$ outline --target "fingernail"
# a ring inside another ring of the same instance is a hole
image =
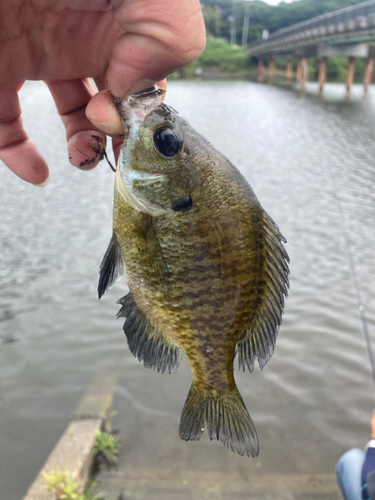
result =
[[[118,119],[118,122],[116,123],[101,122],[90,119],[90,120],[96,127],[107,135],[110,136],[119,136],[122,132],[122,135],[124,131],[119,115],[117,115]]]
[[[162,94],[165,94],[167,91],[167,80],[165,79],[160,82],[158,82],[157,81],[156,86],[161,92],[162,90]]]
[[[127,95],[131,94],[135,94],[149,88],[153,87],[155,84],[155,82],[151,80],[144,79],[139,81],[128,91]]]
[[[42,183],[38,184],[34,184],[34,186],[41,187],[45,187],[49,182],[49,177],[47,177],[47,179]]]
[[[90,120],[93,124],[99,128],[112,129],[118,129],[121,125],[121,121],[119,117],[118,119],[118,123],[114,123],[102,122],[91,119]]]

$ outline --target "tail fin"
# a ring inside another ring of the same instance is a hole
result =
[[[254,425],[242,399],[237,389],[235,393],[229,392],[209,391],[201,391],[193,384],[190,390],[183,409],[179,429],[180,438],[187,440],[199,440],[204,431],[206,424],[210,440],[216,439],[220,441],[225,445],[240,454],[255,457],[259,454],[259,443],[257,433]]]

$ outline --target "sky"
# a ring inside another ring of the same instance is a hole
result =
[[[269,4],[272,5],[276,5],[280,3],[280,0],[263,0],[264,2]],[[294,0],[284,0],[285,3],[290,3]]]

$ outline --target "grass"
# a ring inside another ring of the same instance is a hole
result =
[[[45,488],[55,495],[56,500],[104,500],[102,494],[94,495],[93,492],[97,484],[94,480],[90,482],[83,492],[82,484],[74,478],[72,474],[66,469],[59,469],[52,470],[49,474],[43,472],[43,476],[46,481]],[[104,432],[98,431],[95,437],[92,452],[94,463],[105,462],[107,466],[111,465],[115,462],[119,445],[117,439],[112,435]]]
[[[66,469],[57,469],[51,471],[49,474],[43,473],[43,476],[46,480],[45,488],[53,494],[54,494],[57,500],[103,500],[102,495],[93,495],[93,491],[96,485],[96,482],[91,482],[87,488],[82,492],[81,484],[73,478],[72,474]]]
[[[212,38],[208,38],[205,50],[204,51],[198,60],[200,64],[204,67],[216,66],[230,68],[230,70],[240,70],[247,69],[250,61],[250,55],[247,47],[232,46],[231,44],[223,40]]]
[[[250,55],[247,47],[232,46],[231,44],[226,41],[219,39],[212,38],[207,38],[205,50],[197,60],[182,70],[185,77],[193,77],[197,67],[200,67],[204,69],[215,68],[222,74],[233,75],[239,72],[243,73],[249,71],[252,59]]]
[[[105,462],[108,464],[112,464],[116,459],[119,444],[116,438],[112,435],[104,432],[98,431],[95,437],[92,453],[94,459],[98,459],[98,457],[104,458]]]

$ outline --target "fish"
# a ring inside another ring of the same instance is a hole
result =
[[[130,351],[145,367],[173,373],[179,369],[182,353],[186,356],[192,371],[192,384],[182,411],[178,433],[186,441],[198,441],[206,428],[210,440],[218,440],[238,454],[255,457],[259,454],[259,441],[255,427],[235,382],[233,364],[237,355],[240,370],[253,372],[256,360],[262,370],[273,354],[288,291],[289,258],[284,246],[285,240],[276,224],[261,206],[252,189],[238,169],[173,108],[162,101],[156,87],[118,100],[116,104],[124,129],[125,137],[120,153],[115,176],[113,219],[113,234],[99,270],[98,294],[100,298],[125,271],[129,293],[118,301],[121,306],[117,318],[125,318],[124,329]]]

